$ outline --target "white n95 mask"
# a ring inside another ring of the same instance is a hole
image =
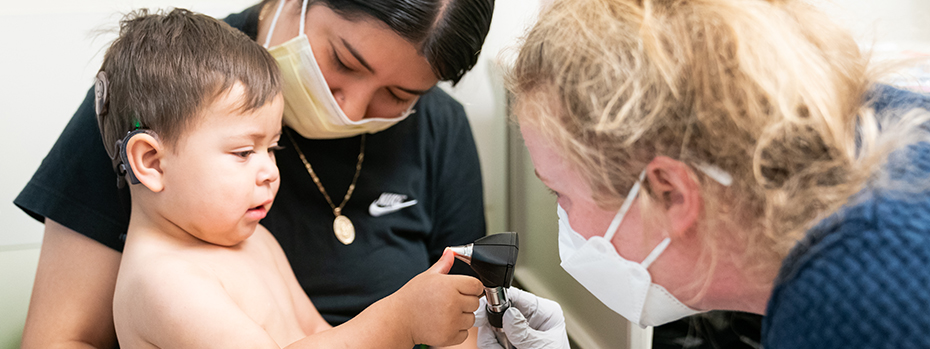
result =
[[[559,219],[559,250],[562,268],[608,307],[628,320],[641,326],[658,326],[700,312],[683,304],[663,287],[652,282],[648,268],[670,243],[670,238],[665,239],[640,263],[627,260],[620,256],[611,242],[611,240],[639,191],[645,172],[643,171],[609,226],[605,236],[594,236],[587,240],[571,228],[567,213],[559,204],[557,211]]]
[[[276,60],[281,72],[285,105],[283,116],[283,122],[307,139],[329,139],[350,137],[366,133],[375,133],[386,129],[401,121],[414,112],[415,99],[406,111],[394,118],[366,118],[359,121],[352,121],[345,114],[333,96],[315,58],[304,29],[308,0],[303,0],[299,28],[299,35],[280,45],[270,48],[269,52]],[[265,42],[266,49],[284,5],[285,0],[280,0]]]

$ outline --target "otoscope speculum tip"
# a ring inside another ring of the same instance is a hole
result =
[[[455,253],[455,257],[460,260],[466,263],[470,264],[471,260],[471,257],[473,253],[473,248],[474,244],[470,242],[470,244],[458,246],[448,247]]]

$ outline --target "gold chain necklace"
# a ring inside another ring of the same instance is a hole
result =
[[[359,177],[364,157],[365,143],[366,135],[362,133],[361,140],[360,152],[358,156],[358,161],[353,179],[343,200],[338,207],[333,202],[329,196],[309,163],[299,148],[292,134],[286,129],[285,129],[291,142],[317,187],[333,210],[334,218],[333,228],[336,238],[345,245],[351,244],[355,238],[355,230],[351,220],[342,214],[342,210],[350,198],[355,188],[358,177]]]

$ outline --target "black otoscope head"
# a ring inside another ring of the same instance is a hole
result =
[[[481,238],[470,244],[461,246],[450,247],[455,253],[457,258],[469,264],[485,287],[489,323],[495,328],[497,339],[504,349],[512,349],[513,347],[503,333],[502,326],[503,313],[511,306],[506,294],[506,289],[510,287],[514,276],[514,267],[516,263],[518,254],[518,238],[516,232],[506,232],[487,236]]]
[[[487,236],[477,240],[473,243],[471,261],[471,267],[479,277],[485,287],[499,287],[510,288],[514,274],[514,267],[516,263],[518,254],[518,240],[517,233],[513,232],[506,232]]]

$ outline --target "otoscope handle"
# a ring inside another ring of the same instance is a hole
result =
[[[502,287],[485,287],[485,294],[487,302],[488,321],[493,328],[498,341],[504,349],[515,349],[507,338],[503,331],[503,316],[506,311],[511,305],[506,293],[506,288]]]
[[[506,311],[506,307],[503,311],[498,312],[491,310],[489,306],[487,310],[488,312],[488,320],[491,325],[497,329],[502,329],[503,317],[504,311]]]
[[[510,342],[506,335],[503,331],[502,329],[498,331],[495,327],[495,336],[497,339],[499,344],[505,349],[516,349]]]
[[[491,325],[496,328],[502,328],[503,317],[503,313],[510,307],[510,303],[507,297],[505,288],[501,287],[485,287],[485,294],[487,302],[488,320]]]

